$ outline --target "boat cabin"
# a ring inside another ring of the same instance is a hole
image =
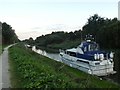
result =
[[[77,47],[81,48],[83,52],[91,51],[95,51],[99,50],[99,45],[96,43],[91,41],[87,42],[89,41],[85,41],[83,42]]]

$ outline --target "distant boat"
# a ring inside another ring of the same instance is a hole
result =
[[[76,48],[68,49],[64,50],[60,50],[60,53],[59,54],[62,60],[62,62],[70,66],[78,69],[85,72],[90,74],[99,76],[103,76],[116,73],[117,72],[113,70],[114,64],[113,60],[114,56],[114,53],[112,52],[109,53],[104,51],[99,50],[99,45],[94,41],[92,40],[94,40],[92,35],[87,35],[85,41],[81,42],[81,44]]]

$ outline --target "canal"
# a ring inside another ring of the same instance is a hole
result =
[[[33,45],[32,50],[33,51],[39,54],[47,57],[53,59],[57,61],[62,62],[62,61],[58,53],[49,53],[44,50],[38,49],[37,50],[35,45],[34,47]]]

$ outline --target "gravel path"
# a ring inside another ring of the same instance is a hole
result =
[[[4,49],[3,53],[2,54],[1,56],[0,54],[0,89],[5,88],[10,88],[11,87],[10,82],[10,76],[9,69],[8,56],[8,48],[14,45],[13,43],[12,45],[10,45]]]

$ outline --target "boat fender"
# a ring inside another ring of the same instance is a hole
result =
[[[70,67],[72,67],[72,64],[70,64]]]
[[[110,58],[113,58],[114,57],[114,53],[112,51],[110,54]]]
[[[91,74],[92,74],[92,72],[89,68],[88,73]]]

